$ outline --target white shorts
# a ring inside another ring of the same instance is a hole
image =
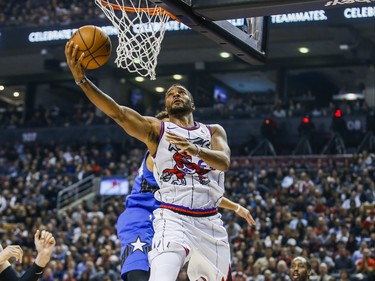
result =
[[[153,224],[155,232],[153,240],[152,250],[149,253],[149,261],[152,263],[153,258],[164,252],[169,251],[181,250],[181,246],[188,250],[188,254],[184,262],[189,262],[187,272],[190,280],[198,280],[202,277],[210,281],[219,281],[226,280],[230,271],[230,249],[226,230],[223,225],[220,214],[213,215],[208,217],[193,217],[179,214],[167,209],[158,209],[154,211],[155,218]]]

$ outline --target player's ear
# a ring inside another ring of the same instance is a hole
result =
[[[195,108],[195,104],[196,103],[192,102],[192,110],[195,111],[196,107]]]

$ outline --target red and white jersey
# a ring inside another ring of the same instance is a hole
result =
[[[160,188],[155,194],[155,198],[161,202],[190,209],[208,209],[217,207],[224,193],[224,172],[212,168],[198,157],[179,153],[179,149],[175,145],[170,143],[165,140],[165,132],[167,131],[185,138],[191,142],[201,147],[211,149],[211,131],[210,127],[201,123],[195,122],[195,126],[187,128],[179,126],[171,122],[161,122],[160,139],[156,153],[154,155],[154,168],[153,170],[154,176]]]

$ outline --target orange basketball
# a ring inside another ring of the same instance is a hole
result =
[[[85,55],[82,62],[82,66],[86,69],[95,69],[105,64],[108,60],[111,54],[112,46],[109,36],[100,29],[99,27],[91,25],[87,25],[79,28],[72,36],[70,40],[74,42],[74,46],[78,44],[78,48],[77,59],[84,51]]]

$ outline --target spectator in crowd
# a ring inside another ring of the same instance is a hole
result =
[[[289,238],[287,242],[287,246],[289,249],[289,253],[294,257],[302,254],[302,248],[297,245],[297,243],[296,239],[293,238]]]
[[[285,109],[284,109],[281,101],[279,100],[278,100],[275,105],[272,114],[273,112],[273,116],[277,118],[283,118],[287,117],[287,113]]]
[[[350,279],[349,275],[350,275],[346,270],[342,270],[339,272],[339,276],[338,281],[349,281]]]
[[[352,255],[352,258],[355,264],[357,264],[357,263],[361,258],[362,260],[363,255],[363,251],[368,248],[367,242],[366,241],[362,241],[360,244],[360,245],[359,249],[355,250]]]
[[[327,255],[327,251],[324,247],[320,247],[319,250],[317,257],[320,261],[322,263],[326,264],[328,269],[327,273],[328,272],[330,272],[335,268],[335,264],[331,256],[329,255]]]
[[[368,280],[368,281],[373,280],[374,280],[375,276],[375,260],[371,255],[371,251],[368,247],[363,250],[363,257],[358,261],[356,265],[357,269],[357,273],[361,274],[361,279]]]
[[[319,272],[318,276],[316,280],[319,281],[331,281],[333,277],[328,274],[328,265],[326,263],[322,262],[319,266]]]
[[[336,271],[340,271],[344,270],[350,274],[354,273],[355,269],[355,265],[353,260],[352,259],[348,254],[348,252],[345,247],[345,243],[342,242],[338,244],[338,254],[335,259],[335,267]]]
[[[287,263],[283,260],[279,260],[277,263],[277,270],[273,277],[273,281],[291,281],[291,280],[288,274],[288,268]]]
[[[253,266],[252,270],[249,270],[250,274],[250,276],[248,276],[247,281],[262,281],[264,280],[264,276],[265,275],[261,274],[260,267],[258,266]]]
[[[270,269],[266,269],[264,272],[264,281],[273,281],[273,277],[272,272]]]
[[[272,246],[266,246],[265,250],[264,251],[264,256],[260,257],[255,261],[254,266],[259,266],[262,273],[263,272],[269,267],[270,260],[273,256],[273,251]]]

